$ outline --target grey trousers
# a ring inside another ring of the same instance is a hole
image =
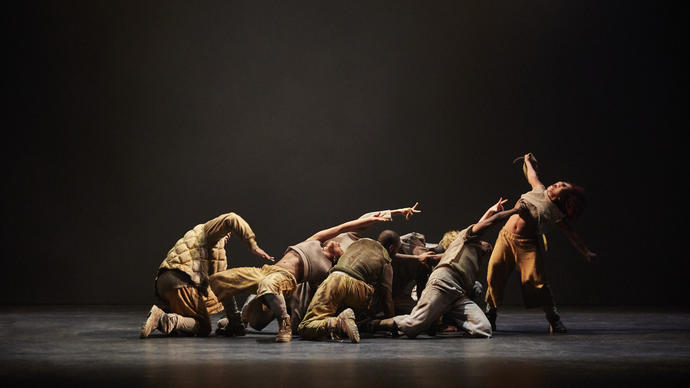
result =
[[[492,333],[489,321],[479,306],[466,296],[464,291],[457,280],[453,270],[445,267],[441,267],[433,271],[417,304],[409,315],[401,315],[393,318],[399,330],[409,337],[413,338],[425,331],[442,316],[450,318],[469,335],[475,337],[491,337]]]

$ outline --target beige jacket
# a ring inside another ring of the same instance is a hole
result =
[[[199,224],[189,231],[179,240],[175,244],[159,267],[159,272],[164,269],[176,269],[188,275],[195,286],[208,286],[208,275],[227,269],[227,260],[225,248],[229,233],[235,233],[252,249],[257,247],[255,236],[248,223],[240,216],[231,212],[217,217],[203,224]]]

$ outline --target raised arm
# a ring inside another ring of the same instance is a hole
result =
[[[500,197],[498,202],[487,210],[478,222],[481,222],[499,212],[504,210],[503,206],[508,200],[501,197]]]
[[[539,180],[537,172],[533,165],[534,157],[530,152],[524,156],[524,163],[526,168],[526,172],[525,172],[527,179],[529,183],[532,187],[534,189],[540,186],[544,186],[542,182]]]
[[[583,238],[579,236],[576,232],[565,220],[561,220],[555,224],[565,235],[576,249],[590,262],[596,261],[596,254],[588,249],[585,242]]]
[[[309,238],[308,240],[318,240],[322,243],[335,237],[342,233],[353,232],[379,222],[391,221],[391,218],[374,215],[366,218],[362,218],[344,223],[318,232]]]
[[[235,233],[247,246],[250,251],[255,255],[274,262],[274,258],[269,255],[260,248],[256,242],[255,235],[248,223],[240,216],[234,212],[230,212],[219,216],[209,221],[204,224],[204,230],[206,234],[208,246],[213,246],[222,238],[231,233]]]
[[[393,210],[384,210],[373,212],[366,213],[360,217],[360,219],[367,218],[372,216],[392,217],[398,215],[404,215],[407,221],[412,215],[420,213],[422,211],[417,209],[418,203],[417,201],[412,207],[401,208]]]

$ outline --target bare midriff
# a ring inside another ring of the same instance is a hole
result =
[[[296,279],[297,283],[301,283],[303,279],[304,269],[304,264],[301,257],[294,250],[290,250],[274,265],[289,271]]]
[[[504,227],[508,231],[514,234],[522,236],[532,237],[537,234],[537,222],[532,217],[528,216],[524,218],[519,214],[514,214],[509,218]]]

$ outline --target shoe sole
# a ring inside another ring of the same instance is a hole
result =
[[[152,331],[156,329],[158,325],[158,321],[164,312],[156,306],[154,305],[149,312],[147,319],[140,329],[140,340],[148,337]]]
[[[347,309],[342,312],[338,318],[343,324],[343,329],[345,333],[350,339],[352,343],[360,343],[360,335],[357,326],[355,322],[355,315],[352,309]]]

